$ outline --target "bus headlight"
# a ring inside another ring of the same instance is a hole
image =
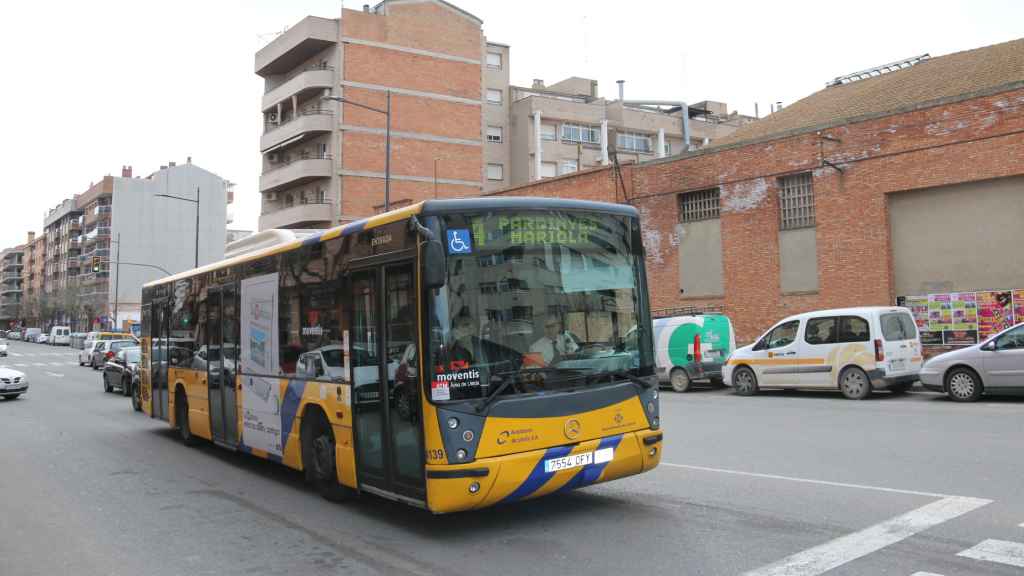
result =
[[[455,417],[449,417],[447,421],[447,424],[449,428],[454,430],[454,429],[458,428],[459,424],[459,420]]]
[[[469,492],[472,494],[476,494],[479,490],[481,485],[477,482],[473,482],[469,487]]]
[[[474,437],[474,433],[470,430],[465,430],[462,435],[463,440],[468,443],[473,441]]]
[[[467,456],[467,453],[465,449],[464,449],[459,448],[456,453],[456,456],[458,460],[465,460]]]

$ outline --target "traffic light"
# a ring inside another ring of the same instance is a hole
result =
[[[95,274],[96,273],[100,271],[100,268],[101,258],[97,256],[93,256],[92,259],[92,270]]]

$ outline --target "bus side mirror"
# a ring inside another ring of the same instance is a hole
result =
[[[436,289],[441,288],[445,285],[446,279],[446,259],[442,243],[436,240],[430,240],[425,243],[423,255],[423,284],[428,289]]]

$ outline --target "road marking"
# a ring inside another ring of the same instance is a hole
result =
[[[1024,523],[1020,523],[1022,524],[1019,524],[1019,527],[1024,528]]]
[[[835,568],[899,542],[923,531],[989,504],[991,500],[963,497],[947,497],[881,523],[797,553],[772,564],[747,572],[743,576],[817,576]]]
[[[45,367],[46,365],[46,363],[39,362],[37,363],[33,363],[32,365],[40,367]]]
[[[1013,542],[992,539],[988,539],[971,548],[957,554],[957,556],[993,562],[1018,567],[1024,567],[1024,544]]]
[[[942,576],[944,575],[928,572],[915,572],[915,573],[910,576]]]
[[[47,371],[45,374],[52,377],[63,378],[64,375],[59,373],[55,373]]]
[[[883,492],[914,495],[941,498],[951,498],[956,496],[945,494],[868,485],[821,480],[751,472],[727,469],[663,462],[659,465],[684,469],[727,474],[750,477],[776,480],[780,480],[836,487],[870,490]]]
[[[14,363],[16,364],[12,364],[12,366],[19,367],[25,367],[28,365],[24,363]]]

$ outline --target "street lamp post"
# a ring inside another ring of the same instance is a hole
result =
[[[324,96],[320,99],[345,103],[385,115],[386,124],[385,143],[385,183],[384,206],[385,211],[389,211],[390,186],[390,162],[391,140],[391,92],[389,88],[386,92],[386,108],[383,110],[350,100],[343,97],[331,96]]]
[[[174,199],[192,203],[194,203],[196,207],[195,243],[195,263],[194,267],[198,269],[199,241],[200,233],[199,228],[200,206],[200,188],[197,186],[196,193],[196,198],[192,199],[168,194],[155,194],[154,197],[161,197]]]

